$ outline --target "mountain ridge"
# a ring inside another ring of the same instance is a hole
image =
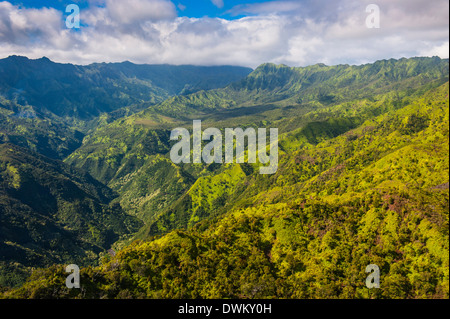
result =
[[[63,266],[57,265],[34,273],[26,284],[3,294],[4,298],[170,298],[178,299],[216,298],[281,298],[286,299],[333,298],[421,299],[426,298],[448,298],[448,207],[449,87],[447,83],[424,90],[418,86],[415,93],[401,96],[404,103],[393,103],[382,113],[368,118],[361,124],[343,134],[323,138],[312,145],[296,139],[296,150],[282,155],[278,173],[272,176],[259,176],[246,169],[245,177],[231,171],[244,171],[236,164],[212,175],[218,181],[201,183],[197,180],[196,186],[211,194],[220,190],[226,178],[232,175],[246,184],[244,190],[233,186],[229,190],[241,196],[217,202],[217,207],[224,206],[231,199],[236,205],[220,216],[201,220],[189,228],[176,228],[159,236],[148,236],[127,245],[114,256],[106,256],[99,266],[81,268],[81,277],[84,290],[66,289],[63,282],[66,277]],[[365,285],[368,264],[377,264],[381,273],[380,288],[370,290]],[[363,107],[345,111],[350,114],[376,108],[388,101],[380,98]],[[198,198],[192,200],[202,207],[213,198],[197,192]],[[346,108],[346,104],[336,106],[336,115]]]
[[[347,84],[350,88],[358,87],[361,92],[355,95],[353,91],[346,98],[332,99],[322,98],[327,94],[347,94],[330,88],[328,83],[338,82],[352,70],[352,66],[315,66],[303,68],[293,68],[268,64],[262,65],[244,79],[223,88],[170,98],[162,103],[107,125],[85,138],[83,145],[66,159],[66,163],[85,169],[95,177],[121,193],[121,203],[146,220],[161,224],[150,226],[144,233],[157,234],[175,227],[185,227],[193,223],[188,220],[197,220],[197,208],[187,209],[192,205],[191,198],[187,193],[177,200],[171,195],[157,192],[160,182],[150,182],[146,186],[141,177],[139,184],[140,191],[136,193],[136,185],[131,185],[137,168],[143,176],[151,176],[145,172],[154,170],[146,162],[160,162],[154,157],[167,156],[171,146],[168,137],[172,128],[182,126],[192,130],[192,119],[202,119],[204,127],[213,126],[222,129],[240,124],[244,127],[280,127],[280,151],[288,153],[298,147],[298,142],[313,147],[325,139],[334,138],[360,126],[366,120],[372,117],[406,105],[413,98],[415,90],[426,90],[439,86],[447,80],[448,60],[430,58],[398,59],[393,59],[356,67],[356,74],[362,78],[359,82]],[[182,189],[186,192],[195,184],[191,181],[222,173],[224,169],[218,169],[213,165],[196,168],[191,165],[183,165],[180,169],[190,182],[180,184],[174,181],[175,185],[185,185],[173,192],[179,196]],[[292,81],[304,81],[304,74],[308,78],[316,78],[319,84],[325,81],[324,87],[308,88],[304,91],[311,95],[311,103],[302,94],[302,85],[295,86]],[[270,83],[279,83],[280,74],[274,76],[281,69],[281,75],[288,74],[285,84],[293,93],[286,97],[284,93],[278,95],[279,87]],[[156,196],[150,198],[143,195],[139,197],[144,201],[137,205],[131,203],[133,195],[141,193],[146,187]],[[267,78],[268,87],[263,90],[253,89],[249,91],[247,82],[254,83],[253,78],[260,79],[263,86]],[[198,210],[203,219],[215,210],[222,211],[223,207],[211,206],[206,211]],[[184,223],[170,222],[168,218],[178,215],[183,216]],[[226,201],[228,196],[222,196],[218,194],[208,194],[218,201]],[[159,165],[164,166],[168,175],[173,177],[171,165],[164,165],[162,161]],[[161,201],[160,195],[165,197],[166,204],[157,206],[152,203]],[[371,82],[367,83],[367,79],[373,79],[384,84],[378,87]],[[369,90],[364,87],[371,84],[376,87]],[[391,91],[393,85],[397,86],[394,95]],[[237,183],[232,182],[229,187],[238,187]],[[383,70],[386,65],[390,73]],[[353,90],[345,88],[345,93]],[[166,205],[169,198],[172,204]],[[224,119],[223,113],[230,117]],[[320,74],[315,77],[316,71]]]
[[[138,65],[130,63],[100,63],[83,66],[79,65],[55,63],[46,58],[32,60],[21,56],[12,56],[0,60],[0,93],[7,99],[16,99],[20,104],[28,103],[33,106],[61,117],[68,116],[77,117],[83,120],[88,120],[105,112],[110,112],[133,104],[145,102],[150,103],[160,102],[171,95],[179,94],[187,90],[209,89],[219,87],[248,74],[252,70],[248,68],[229,66],[206,67],[192,66],[152,65]],[[39,83],[46,81],[45,86]],[[134,89],[127,88],[132,85]]]
[[[361,66],[333,66],[317,65],[301,68],[264,64],[242,79],[221,88],[170,97],[158,104],[147,105],[144,110],[102,115],[93,122],[82,143],[74,132],[56,129],[54,121],[39,122],[31,109],[11,101],[0,100],[2,119],[7,119],[5,144],[0,142],[1,209],[6,212],[1,218],[24,220],[21,231],[7,230],[17,224],[7,220],[0,235],[5,237],[2,247],[48,255],[58,238],[73,239],[79,250],[83,292],[64,289],[65,272],[61,264],[34,272],[26,284],[0,295],[5,298],[402,298],[440,298],[448,296],[448,59],[433,58],[388,59]],[[279,164],[277,173],[267,176],[258,174],[258,164],[173,164],[168,155],[174,142],[169,140],[171,129],[182,126],[191,130],[194,119],[202,119],[202,128],[279,128]],[[382,289],[369,291],[364,287],[365,267],[372,263],[379,265],[382,273]],[[64,140],[59,153],[66,154],[65,162],[50,160],[29,150],[31,141],[39,152],[49,152],[43,144],[55,145]],[[3,262],[0,266],[0,282],[18,282],[6,275],[16,264]],[[54,236],[62,222],[74,219],[80,223],[72,224],[73,232]],[[30,138],[32,126],[40,124],[40,135],[49,127],[51,139]],[[43,238],[44,249],[24,244],[30,238]],[[65,262],[64,258],[46,259],[47,264]],[[116,253],[104,254],[113,240]],[[81,145],[71,152],[65,151],[76,141]],[[41,219],[46,212],[51,214],[46,225]],[[81,237],[87,240],[84,246],[75,240]],[[66,256],[63,248],[54,257]],[[12,132],[26,140],[11,138]],[[25,236],[21,238],[11,237],[14,233]],[[82,256],[92,257],[88,263]],[[27,224],[26,216],[33,216]],[[12,141],[25,147],[14,146]]]

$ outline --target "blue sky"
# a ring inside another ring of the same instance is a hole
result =
[[[205,16],[212,17],[217,17],[229,19],[235,19],[240,18],[244,16],[244,14],[238,15],[231,14],[230,11],[234,8],[241,6],[244,6],[249,4],[258,3],[271,2],[268,0],[267,1],[261,0],[218,0],[215,5],[213,1],[203,0],[182,0],[173,2],[177,5],[178,11],[180,16],[186,16],[190,17],[201,18]]]
[[[233,14],[232,10],[240,7],[244,7],[249,4],[269,2],[273,2],[275,0],[175,0],[171,1],[176,5],[178,14],[180,16],[185,16],[194,18],[211,17],[218,17],[231,20],[234,19],[238,19],[248,15],[252,15],[251,13],[243,14]],[[28,8],[36,8],[51,7],[62,11],[69,4],[74,3],[79,5],[80,9],[84,9],[96,4],[89,4],[89,0],[49,0],[45,1],[25,0],[11,0],[10,3]]]
[[[382,59],[422,56],[437,56],[449,58],[449,0],[178,0],[52,0],[42,1],[20,0],[0,0],[0,58],[12,55],[23,55],[33,59],[45,56],[56,62],[83,64],[98,62],[119,62],[127,60],[132,62],[153,64],[234,65],[253,67],[268,62],[293,66],[304,66],[319,63],[330,65],[343,64],[363,64]],[[65,22],[68,15],[65,11],[66,5],[75,3],[80,6],[81,28],[68,28]],[[376,13],[380,27],[373,28],[369,25]],[[366,9],[374,2],[379,10],[375,13]]]

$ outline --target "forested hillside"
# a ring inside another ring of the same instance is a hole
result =
[[[219,88],[241,79],[249,74],[252,70],[248,68],[228,66],[202,67],[198,66],[147,65],[137,65],[129,62],[117,63],[99,63],[83,66],[68,64],[55,63],[46,58],[33,60],[20,56],[12,56],[0,60],[0,142],[9,142],[32,150],[54,159],[63,159],[79,148],[86,133],[119,118],[132,114],[175,95],[192,93],[200,90]]]
[[[116,194],[86,173],[58,161],[53,160],[11,144],[0,144],[0,274],[1,284],[11,284],[8,274],[8,264],[14,264],[17,268],[32,267],[43,267],[55,263],[63,263],[70,260],[81,263],[96,263],[99,253],[108,249],[122,236],[138,230],[141,223],[137,219],[125,214],[119,205],[110,205]]]
[[[213,67],[180,66],[162,65],[137,65],[130,62],[116,63],[98,63],[85,66],[55,63],[46,58],[33,60],[20,56],[11,56],[0,60],[0,95],[7,99],[12,100],[24,106],[32,106],[37,113],[55,115],[70,120],[90,120],[99,115],[125,107],[143,103],[149,105],[160,102],[173,95],[191,93],[199,90],[219,88],[244,77],[250,73],[251,69],[231,66]]]
[[[317,65],[301,68],[264,64],[244,78],[225,87],[172,97],[135,114],[100,125],[85,137],[81,145],[62,162],[51,160],[11,144],[1,144],[3,203],[8,216],[29,210],[40,224],[58,229],[64,225],[95,248],[83,248],[96,254],[112,245],[118,253],[98,256],[98,265],[80,260],[82,289],[67,289],[65,266],[60,260],[48,260],[46,268],[35,269],[24,285],[3,289],[2,298],[449,298],[449,104],[448,61],[436,57],[380,61],[362,66],[333,66]],[[171,129],[182,126],[191,129],[193,119],[202,119],[204,127],[279,128],[279,168],[274,175],[259,175],[259,164],[173,164],[168,155],[174,142],[169,140]],[[365,267],[370,264],[379,265],[381,272],[381,289],[367,289]],[[39,195],[49,199],[26,201],[20,194],[31,184],[49,192]],[[47,223],[39,221],[44,212],[53,211],[34,203],[54,203],[58,208]],[[5,226],[1,225],[4,247],[31,247],[18,240],[3,239]],[[30,170],[25,163],[18,163],[21,156],[43,171]],[[41,234],[29,222],[23,233]],[[24,210],[12,210],[11,200],[25,206]],[[12,274],[15,265],[12,261],[4,267]]]
[[[437,58],[416,58],[414,59],[387,60],[361,66],[330,66],[318,65],[302,68],[292,68],[267,64],[260,66],[246,78],[225,88],[174,97],[134,115],[116,121],[100,128],[85,138],[83,145],[66,159],[66,163],[85,169],[92,175],[118,192],[121,205],[131,214],[138,216],[147,223],[145,233],[156,234],[180,227],[191,226],[203,218],[227,211],[249,182],[258,184],[256,192],[271,184],[269,180],[260,178],[255,169],[248,165],[244,169],[234,168],[232,173],[224,172],[223,165],[173,165],[167,155],[173,143],[169,141],[170,129],[181,126],[192,130],[192,119],[202,119],[204,128],[211,126],[222,129],[228,127],[276,127],[284,137],[280,142],[280,152],[290,152],[300,147],[313,147],[322,140],[335,137],[359,126],[373,117],[404,106],[426,90],[438,86],[448,80],[448,61]],[[324,101],[321,97],[327,89],[340,98]],[[289,172],[285,179],[298,179],[297,173]],[[316,165],[325,165],[319,161]],[[252,175],[246,180],[245,175]]]

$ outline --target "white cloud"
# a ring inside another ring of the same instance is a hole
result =
[[[223,8],[224,7],[224,3],[223,0],[211,0],[211,1],[215,6],[219,8]]]
[[[420,55],[429,56],[438,56],[442,58],[449,58],[449,44],[450,46],[449,40],[441,45],[437,45],[435,46],[420,52]]]
[[[42,43],[44,45],[52,42],[63,34],[62,23],[61,19],[62,13],[54,9],[44,8],[39,10],[37,9],[20,9],[17,7],[12,5],[8,2],[0,2],[0,44],[9,43],[14,43],[18,45],[28,45],[30,41]]]
[[[106,8],[110,16],[115,22],[124,24],[133,23],[141,21],[151,20],[153,21],[165,19],[174,19],[177,15],[175,6],[170,0],[129,0],[125,1],[121,0],[106,0]]]
[[[253,3],[251,4],[237,5],[232,8],[227,12],[235,16],[239,15],[254,14],[258,15],[265,14],[270,14],[290,12],[294,11],[298,11],[302,6],[301,2],[297,1],[270,1],[272,2]]]
[[[125,26],[132,24],[138,24],[147,21],[152,21],[154,22],[162,20],[173,19],[177,17],[176,8],[174,4],[168,0],[129,0],[125,1],[121,0],[104,0],[101,7],[95,6],[91,9],[83,11],[80,15],[84,21],[91,27],[104,26],[116,27]]]
[[[158,63],[206,65],[229,64],[255,67],[264,62],[283,63],[294,66],[318,63],[335,64],[343,63],[356,64],[371,62],[379,59],[426,55],[448,56],[448,0],[377,0],[381,13],[381,29],[368,29],[365,25],[366,13],[365,6],[373,1],[339,0],[331,2],[322,0],[282,1],[255,4],[233,9],[237,15],[241,9],[254,15],[242,19],[230,20],[215,18],[195,18],[177,17],[175,4],[167,0],[134,0],[125,2],[120,0],[92,0],[90,8],[81,11],[81,22],[86,26],[77,31],[66,29],[64,25],[64,13],[53,9],[23,9],[6,2],[0,2],[0,57],[16,54],[37,58],[44,55],[56,61],[83,64],[95,62],[109,62],[129,60],[138,63]]]

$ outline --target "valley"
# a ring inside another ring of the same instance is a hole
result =
[[[22,57],[11,57],[0,61],[0,296],[9,298],[448,298],[448,193],[448,119],[448,59],[432,58],[389,59],[358,66],[351,65],[292,67],[267,63],[256,68],[135,65],[130,62],[81,66],[56,64],[47,59],[32,60]],[[170,139],[171,130],[181,127],[193,133],[192,122],[201,119],[202,129],[217,128],[224,135],[226,128],[278,128],[278,166],[275,174],[261,175],[259,163],[173,163],[169,153],[176,142]],[[367,290],[364,285],[366,265],[376,263],[383,274],[381,289]],[[66,289],[64,264],[79,264],[83,289]]]

